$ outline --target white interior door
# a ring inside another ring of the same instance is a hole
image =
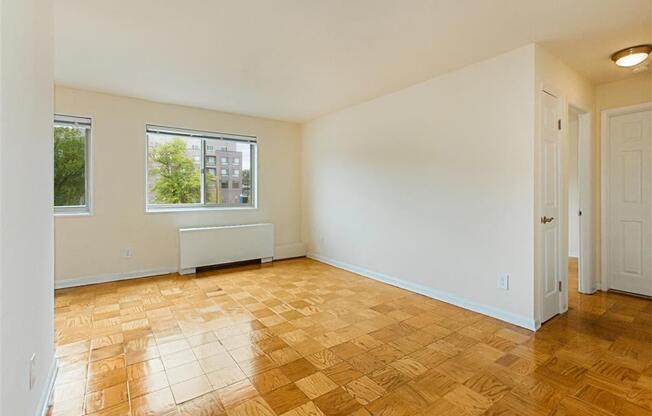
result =
[[[608,195],[609,200],[607,241],[608,245],[608,280],[610,288],[645,295],[652,296],[652,205],[651,201],[652,181],[652,162],[651,157],[652,149],[651,128],[652,110],[612,116],[609,121],[608,154]]]
[[[542,110],[541,119],[541,166],[542,184],[540,188],[541,214],[540,222],[542,237],[541,253],[543,282],[542,286],[543,298],[541,323],[560,313],[562,259],[561,244],[561,142],[558,98],[542,90],[541,105]],[[567,253],[563,253],[564,258]]]

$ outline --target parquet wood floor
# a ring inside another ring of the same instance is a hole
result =
[[[49,412],[50,416],[111,415],[325,416],[532,415],[652,415],[652,301],[613,293],[579,295],[571,288],[569,312],[548,322],[535,334],[518,327],[393,287],[307,259],[295,259],[266,265],[205,272],[195,278],[171,275],[61,290],[55,292],[56,343],[59,370]]]

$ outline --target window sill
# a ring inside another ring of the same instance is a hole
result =
[[[76,211],[72,210],[70,211],[55,211],[54,214],[55,217],[87,217],[92,216],[92,212],[88,211],[89,210],[80,211]]]
[[[251,206],[247,207],[195,207],[173,208],[151,208],[147,207],[145,211],[147,215],[148,214],[169,213],[201,212],[214,211],[245,211],[256,210],[259,208],[256,206]]]

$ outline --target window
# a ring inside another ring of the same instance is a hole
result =
[[[214,149],[212,145],[208,145],[207,147],[207,151],[213,151]]]
[[[56,214],[81,214],[90,212],[90,158],[91,120],[87,118],[59,115],[55,115],[54,120],[54,209]]]
[[[228,158],[226,157],[222,157],[221,160],[221,164],[227,164],[228,162]]]
[[[234,165],[238,165],[240,163],[240,159],[236,157],[237,158],[233,158],[233,163]]]
[[[234,169],[232,172],[232,176],[235,177],[239,177],[240,175],[240,171],[238,169]]]
[[[147,125],[147,211],[204,208],[255,207],[255,175],[257,143],[255,137],[241,136],[177,129]],[[232,171],[233,176],[241,177],[237,189],[229,188],[229,181],[220,177],[229,177],[229,169],[220,168],[218,177],[217,157],[206,153],[212,149],[219,149],[237,157],[241,162],[240,168]]]
[[[239,188],[240,188],[240,183],[236,181],[232,182],[232,188],[236,189]]]

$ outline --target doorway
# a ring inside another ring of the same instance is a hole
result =
[[[539,166],[540,184],[538,194],[540,218],[537,218],[538,238],[538,249],[540,281],[540,324],[567,310],[570,298],[575,299],[579,293],[593,294],[598,288],[593,265],[595,247],[593,235],[592,214],[594,181],[592,156],[595,152],[591,138],[591,113],[542,88],[540,95],[541,110],[540,119]]]
[[[580,222],[582,213],[580,209],[579,166],[579,154],[580,112],[573,107],[569,107],[568,112],[567,136],[568,154],[568,175],[567,190],[568,212],[567,216],[568,220],[568,248],[567,252],[568,262],[568,286],[569,298],[574,296],[579,290],[580,284],[579,280],[580,258],[580,243],[581,239],[580,230]]]

